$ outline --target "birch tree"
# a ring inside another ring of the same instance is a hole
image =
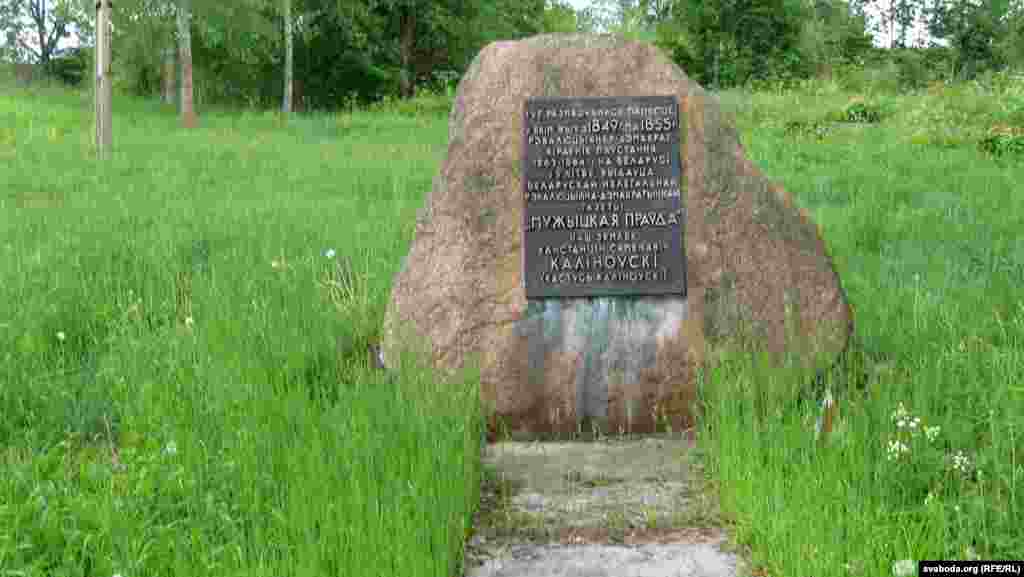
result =
[[[186,128],[193,128],[196,124],[196,116],[194,108],[193,77],[193,69],[191,43],[191,0],[179,0],[177,16],[178,38],[178,48],[181,67],[180,98],[181,108],[180,112],[182,125]]]
[[[282,0],[283,4],[283,20],[285,52],[284,67],[284,90],[282,107],[282,111],[287,114],[292,111],[293,83],[293,32],[291,8],[291,0]]]

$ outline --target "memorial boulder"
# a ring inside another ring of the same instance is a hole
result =
[[[491,43],[480,52],[460,82],[450,120],[448,152],[416,223],[413,243],[394,282],[386,314],[381,357],[392,368],[403,351],[415,349],[446,373],[471,365],[480,371],[482,399],[516,434],[566,434],[595,427],[607,432],[651,432],[664,423],[678,430],[692,426],[697,369],[740,341],[768,353],[770,359],[796,358],[811,363],[828,362],[845,348],[852,327],[850,310],[817,228],[781,187],[767,180],[745,155],[733,126],[725,119],[716,100],[653,46],[606,35],[543,35],[520,41]]]

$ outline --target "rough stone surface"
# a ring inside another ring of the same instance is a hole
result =
[[[549,546],[545,548],[526,547],[512,552],[511,557],[491,561],[467,575],[471,577],[628,577],[737,577],[736,563],[732,556],[722,553],[715,544],[675,544],[643,545],[634,547],[601,545],[565,546]]]
[[[723,116],[718,102],[653,46],[604,35],[543,35],[520,41],[491,43],[480,52],[460,83],[450,120],[448,153],[416,224],[414,242],[394,282],[384,326],[383,357],[393,367],[401,351],[411,349],[427,353],[436,367],[452,372],[468,365],[480,368],[482,398],[516,434],[570,433],[593,424],[606,431],[650,432],[667,422],[676,430],[691,427],[696,369],[741,337],[778,360],[789,354],[826,363],[845,347],[852,327],[851,313],[817,227],[781,187],[767,180],[745,155],[735,129]],[[686,213],[684,248],[687,268],[687,295],[526,300],[521,280],[522,209],[521,170],[523,107],[526,97],[641,96],[674,95],[679,99]]]

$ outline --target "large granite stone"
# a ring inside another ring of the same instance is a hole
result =
[[[451,117],[449,151],[418,220],[411,248],[395,281],[384,324],[383,360],[392,367],[404,349],[425,352],[435,366],[449,373],[471,364],[480,370],[482,399],[517,433],[568,433],[595,425],[606,431],[652,432],[662,422],[677,430],[692,426],[697,369],[728,347],[748,346],[766,351],[775,363],[791,357],[810,365],[830,362],[845,346],[852,328],[852,315],[817,228],[781,187],[768,181],[745,155],[734,128],[724,117],[717,101],[653,46],[604,35],[543,35],[520,41],[491,43],[480,52],[460,83]],[[680,110],[685,215],[686,295],[526,299],[522,281],[523,201],[521,169],[524,100],[530,97],[646,96],[676,95]]]

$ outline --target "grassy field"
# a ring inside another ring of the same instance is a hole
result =
[[[70,91],[4,89],[0,97],[0,393],[0,575],[135,576],[184,575],[396,575],[446,577],[458,570],[460,544],[479,495],[477,398],[472,375],[446,384],[412,365],[394,382],[368,365],[367,344],[377,340],[390,283],[411,240],[414,220],[446,148],[447,123],[436,101],[328,116],[281,118],[274,113],[204,111],[197,131],[181,131],[171,109],[119,96],[115,104],[113,158],[102,166],[92,160],[90,98]],[[813,444],[813,411],[764,395],[776,377],[736,360],[706,375],[702,393],[707,467],[728,523],[757,566],[773,576],[889,575],[894,560],[935,558],[1024,558],[1024,241],[1024,155],[1013,155],[1014,139],[992,139],[991,126],[1024,125],[1024,83],[994,85],[937,87],[924,94],[896,96],[817,83],[783,94],[723,94],[753,159],[797,196],[820,223],[857,316],[857,335],[848,366],[831,382],[842,408],[838,428],[823,448]],[[997,157],[978,149],[983,139],[996,143]]]
[[[773,576],[892,575],[892,562],[907,559],[1024,559],[1024,322],[1024,154],[1013,154],[1021,140],[1003,137],[1006,125],[1024,127],[1024,80],[997,79],[988,85],[934,86],[922,93],[898,96],[875,93],[868,85],[853,95],[832,84],[815,83],[785,94],[725,94],[722,99],[736,112],[750,156],[769,174],[783,182],[820,224],[855,312],[856,340],[845,368],[831,382],[841,399],[839,428],[825,447],[815,448],[807,432],[814,416],[763,398],[773,378],[738,360],[711,374],[705,388],[710,470],[739,541],[750,547],[753,560]]]
[[[0,575],[156,576],[161,575],[445,575],[476,499],[479,439],[472,386],[455,382],[438,391],[428,376],[409,372],[399,387],[367,367],[367,343],[377,338],[389,286],[411,238],[412,224],[446,142],[444,121],[365,113],[341,118],[298,119],[284,127],[274,114],[207,114],[194,134],[177,130],[173,111],[119,98],[115,129],[117,150],[107,166],[90,161],[90,103],[83,96],[48,92],[0,96],[1,249],[4,264],[0,281],[0,444],[4,474],[0,476],[0,569]],[[425,412],[429,399],[444,400]]]

